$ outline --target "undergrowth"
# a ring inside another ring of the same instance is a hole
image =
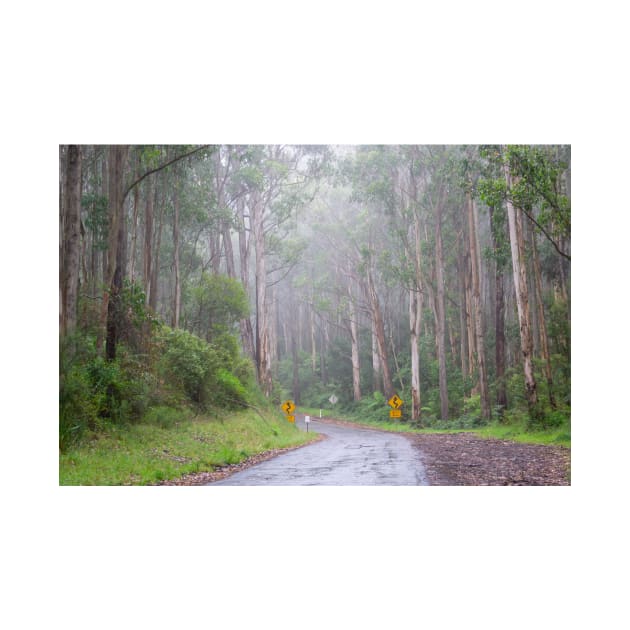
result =
[[[315,434],[302,432],[278,413],[249,410],[226,413],[217,418],[202,416],[194,417],[189,413],[163,407],[155,407],[140,422],[125,426],[110,425],[85,437],[83,441],[60,454],[59,485],[150,485],[190,473],[213,470],[224,465],[238,463],[251,456],[268,450],[299,445],[315,439]]]

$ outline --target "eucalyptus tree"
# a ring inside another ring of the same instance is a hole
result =
[[[63,336],[74,331],[77,323],[77,311],[79,284],[81,232],[81,164],[82,156],[81,147],[77,145],[60,146],[60,303],[60,331]]]

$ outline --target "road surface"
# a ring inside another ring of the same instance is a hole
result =
[[[308,430],[324,434],[326,438],[316,443],[291,451],[232,475],[222,480],[208,485],[251,486],[257,485],[274,486],[314,485],[338,486],[417,485],[428,485],[426,474],[418,453],[409,440],[400,434],[344,426],[312,420]],[[299,428],[305,429],[304,416],[296,418]]]

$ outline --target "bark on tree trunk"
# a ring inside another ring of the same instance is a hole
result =
[[[61,335],[71,334],[76,329],[79,281],[80,223],[81,199],[81,148],[77,145],[68,145],[65,160],[65,174],[63,186],[63,243],[61,294]]]
[[[522,218],[522,211],[514,206],[509,197],[512,186],[512,179],[507,156],[504,165],[504,170],[508,192],[507,209],[514,282],[520,332],[522,360],[525,378],[526,394],[531,419],[535,419],[539,417],[537,390],[532,361],[533,345],[529,313],[529,301],[525,263]]]
[[[137,238],[138,211],[139,199],[139,185],[134,188],[133,207],[132,230],[130,259],[129,272],[129,278],[132,283],[135,281],[135,264],[136,260]]]
[[[441,418],[444,420],[448,419],[449,404],[448,399],[446,368],[445,330],[444,275],[443,249],[441,223],[442,219],[442,207],[444,196],[440,194],[440,198],[435,207],[435,228],[436,274],[436,340],[438,356],[439,378],[440,402]]]
[[[539,325],[540,345],[542,358],[544,362],[544,367],[548,390],[549,401],[552,409],[556,409],[557,405],[555,400],[551,365],[547,331],[545,320],[541,271],[536,242],[536,235],[532,229],[532,257],[535,280],[535,288]]]
[[[358,328],[356,318],[356,313],[351,285],[347,286],[349,300],[348,304],[349,308],[351,347],[352,377],[353,375],[353,399],[356,403],[361,399],[360,376],[360,364],[359,347]]]
[[[109,191],[110,215],[114,215],[110,221],[110,233],[108,253],[108,272],[110,291],[107,299],[102,301],[107,304],[105,355],[107,359],[111,361],[115,359],[121,324],[121,294],[126,265],[126,234],[127,236],[124,205],[124,165],[128,151],[128,146],[110,146],[111,159],[109,173]]]
[[[269,326],[266,284],[266,256],[264,234],[264,209],[262,200],[258,194],[252,206],[253,220],[253,235],[255,240],[256,258],[256,363],[258,380],[265,396],[270,397],[272,390],[272,377],[270,367]]]
[[[107,261],[107,271],[105,279],[105,288],[101,308],[101,319],[97,341],[97,349],[102,347],[104,330],[107,336],[106,349],[106,358],[111,359],[115,358],[116,350],[117,332],[116,323],[118,312],[118,289],[122,281],[120,277],[115,277],[116,270],[120,269],[119,258],[120,229],[123,216],[123,185],[124,165],[128,150],[128,146],[118,145],[111,145],[108,150],[108,193],[109,215]]]
[[[246,228],[245,215],[245,202],[241,197],[236,204],[239,227],[238,234],[239,249],[240,275],[241,282],[247,294],[249,295],[249,266],[250,252],[249,241]],[[254,337],[253,329],[250,317],[249,316],[240,320],[239,324],[242,344],[245,354],[251,358],[256,364],[256,359]]]
[[[376,329],[374,318],[371,318],[371,334],[372,356],[372,376],[373,374],[372,386],[373,392],[380,391],[382,392],[382,385],[381,364],[378,349]]]
[[[463,252],[458,262],[458,271],[460,291],[460,307],[459,311],[460,319],[460,354],[462,379],[465,382],[469,375],[468,348],[468,335],[466,305],[466,284],[465,277],[466,273],[465,258]],[[463,248],[463,237],[460,241],[460,253]]]
[[[159,214],[155,247],[152,265],[150,287],[150,295],[149,306],[154,313],[157,313],[158,297],[159,262],[159,261],[164,212],[164,205],[163,192],[159,198],[159,203],[158,205],[160,209]]]
[[[153,231],[154,209],[154,191],[152,178],[148,178],[147,181],[144,226],[143,270],[143,286],[145,291],[146,301],[147,307],[150,302],[150,288],[151,284]]]
[[[481,406],[481,414],[484,419],[490,419],[490,405],[486,371],[482,314],[480,290],[479,267],[479,258],[477,250],[477,244],[476,225],[474,209],[474,201],[472,197],[472,192],[469,188],[466,193],[468,211],[469,235],[472,269],[472,293],[475,318],[475,336]]]
[[[391,379],[387,356],[386,342],[382,315],[378,297],[374,283],[371,268],[368,267],[367,274],[368,292],[374,327],[374,331],[376,338],[376,346],[379,357],[380,366],[382,374],[384,395],[388,399],[395,394]]]
[[[414,213],[413,237],[415,289],[409,289],[409,315],[411,362],[411,422],[419,422],[421,417],[420,370],[419,343],[422,321],[422,290],[421,243],[419,217]],[[414,205],[417,203],[415,181],[412,176],[412,185]]]
[[[174,284],[173,306],[172,327],[177,329],[179,326],[181,299],[180,274],[179,253],[180,248],[179,245],[179,203],[178,186],[175,182],[173,191],[174,201],[173,236],[174,249],[173,254]]]
[[[300,402],[300,395],[299,372],[299,364],[295,329],[293,329],[291,337],[291,352],[292,356],[293,378],[292,385],[293,397],[293,401],[297,406]]]
[[[503,270],[497,256],[499,248],[499,241],[493,219],[494,217],[494,207],[489,208],[493,248],[495,255],[495,356],[496,378],[496,400],[499,410],[499,414],[502,418],[504,411],[507,407],[507,394],[505,378],[505,368],[506,362],[505,349],[504,304],[504,293]]]

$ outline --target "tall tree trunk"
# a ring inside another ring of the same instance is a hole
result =
[[[382,392],[382,373],[380,357],[378,349],[376,326],[374,318],[372,316],[371,325],[372,369],[372,386],[373,392],[380,391]]]
[[[540,266],[536,242],[536,235],[533,229],[531,234],[532,242],[532,258],[535,281],[535,288],[537,308],[539,324],[540,346],[548,389],[548,395],[550,404],[553,409],[557,407],[555,399],[554,392],[551,363],[550,358],[548,338],[544,312],[542,281]]]
[[[476,348],[481,406],[481,414],[484,419],[490,419],[490,406],[485,359],[484,338],[480,289],[479,255],[477,249],[477,230],[472,193],[469,187],[466,192],[466,197],[468,212],[469,235],[472,269],[472,293],[475,318],[475,344]]]
[[[539,415],[537,392],[537,386],[534,374],[533,363],[533,344],[529,313],[529,301],[524,250],[522,211],[513,205],[510,199],[510,192],[512,188],[512,178],[509,165],[509,157],[505,155],[504,170],[508,192],[507,209],[514,282],[520,332],[521,348],[528,406],[531,419],[538,419]]]
[[[387,357],[387,352],[384,325],[380,305],[373,278],[372,269],[368,266],[367,275],[367,282],[370,305],[376,338],[376,346],[379,357],[383,383],[384,394],[388,399],[395,394],[392,382]]]
[[[466,259],[463,251],[465,248],[463,244],[463,231],[462,238],[458,238],[460,245],[460,250],[461,254],[458,261],[458,271],[460,291],[460,306],[459,310],[460,320],[460,353],[462,378],[464,383],[469,376],[468,338],[466,290],[466,282],[465,277],[467,274]]]
[[[504,314],[505,310],[504,299],[504,292],[503,269],[501,261],[498,254],[500,242],[497,231],[499,227],[495,225],[494,218],[494,207],[489,207],[492,240],[495,257],[495,356],[496,378],[496,402],[499,410],[499,414],[502,418],[504,411],[507,407],[507,392],[505,378],[506,355],[505,354],[505,327]]]
[[[152,256],[154,212],[154,193],[153,180],[150,176],[147,180],[144,225],[143,269],[143,285],[146,297],[146,305],[148,306],[150,302],[150,294],[153,260]]]
[[[445,328],[445,307],[444,296],[445,290],[442,233],[441,225],[442,221],[442,209],[444,196],[442,193],[435,207],[435,241],[436,263],[436,341],[438,357],[440,401],[441,417],[444,420],[448,419],[449,404],[448,399],[446,367]]]
[[[360,376],[360,361],[359,346],[358,329],[356,317],[356,311],[354,301],[354,297],[349,283],[347,288],[349,300],[348,304],[349,310],[350,325],[351,347],[352,376],[353,384],[353,399],[356,403],[361,399]],[[321,356],[325,352],[322,347]]]
[[[137,240],[138,213],[139,199],[139,186],[134,187],[133,206],[132,229],[131,244],[131,248],[129,270],[129,278],[132,283],[135,281],[135,268],[136,262]]]
[[[109,215],[107,261],[107,270],[104,284],[106,288],[104,292],[101,308],[101,323],[97,340],[97,347],[101,349],[103,340],[103,330],[106,334],[106,345],[105,352],[108,359],[114,359],[116,355],[117,331],[118,333],[119,288],[122,284],[122,278],[120,274],[116,277],[116,271],[121,269],[119,248],[121,224],[123,220],[123,212],[124,166],[128,151],[128,147],[123,145],[113,145],[108,148],[108,195]]]
[[[468,371],[466,376],[470,378],[474,375],[476,368],[475,339],[475,328],[474,311],[472,293],[472,280],[471,276],[472,270],[472,258],[469,246],[464,245],[464,264],[463,277],[464,291],[462,296],[466,330],[466,334],[467,344],[466,342],[467,358],[466,363]]]
[[[229,277],[236,278],[236,273],[232,241],[232,237],[229,225],[225,223],[223,230],[223,239],[222,239],[224,250],[226,266],[226,272]]]
[[[115,146],[110,148],[112,155],[109,172],[109,190],[110,212],[114,214],[115,221],[110,221],[110,235],[108,253],[108,271],[110,291],[109,298],[107,302],[106,339],[105,353],[108,360],[114,360],[121,331],[122,317],[121,293],[126,269],[126,242],[127,230],[124,203],[124,164],[127,157],[129,146]]]
[[[245,221],[245,203],[242,197],[237,200],[236,204],[238,223],[239,227],[238,232],[240,275],[241,282],[245,291],[249,296],[249,269],[250,251],[247,227]],[[241,338],[243,349],[246,355],[256,362],[254,335],[251,319],[249,316],[239,321]]]
[[[267,281],[266,266],[266,255],[264,233],[264,207],[261,198],[257,195],[252,206],[253,222],[252,226],[256,252],[256,364],[258,381],[265,395],[269,397],[272,391],[272,377],[270,367],[270,349],[268,309],[266,285]]]
[[[314,295],[313,286],[311,283],[311,289],[309,311],[310,335],[311,357],[311,365],[312,373],[315,374],[317,367],[317,354],[315,330],[314,301]]]
[[[157,199],[159,199],[158,208],[159,206],[159,214],[155,247],[151,269],[150,291],[149,308],[155,313],[157,313],[158,303],[158,295],[159,291],[158,287],[159,273],[159,261],[164,212],[164,196],[163,191]]]
[[[422,306],[421,293],[410,288],[409,295],[409,314],[410,336],[411,358],[411,421],[416,422],[420,421],[421,411],[420,380],[419,340],[421,325],[421,314]]]
[[[65,335],[73,332],[76,327],[79,284],[79,277],[81,190],[81,148],[77,145],[69,145],[66,150],[65,163],[65,174],[63,186],[63,245],[61,289],[61,334]]]
[[[110,154],[109,147],[103,150],[101,162],[101,196],[105,199],[109,200],[109,162]],[[101,252],[101,277],[102,283],[105,287],[107,280],[108,258],[108,251],[105,247]]]
[[[177,329],[179,326],[181,299],[180,272],[180,260],[179,217],[179,203],[178,184],[176,181],[173,188],[174,204],[173,233],[173,242],[174,246],[173,253],[173,261],[174,279],[173,304],[172,327]]]
[[[414,260],[416,284],[416,290],[410,288],[409,295],[409,315],[411,358],[411,422],[419,422],[421,414],[420,375],[419,340],[421,331],[422,315],[422,293],[421,254],[420,230],[418,217],[414,216],[414,249],[415,253]]]
[[[293,401],[296,405],[300,404],[300,392],[299,369],[299,363],[297,347],[296,334],[295,327],[292,325],[291,344],[292,366],[293,370],[292,391]]]

